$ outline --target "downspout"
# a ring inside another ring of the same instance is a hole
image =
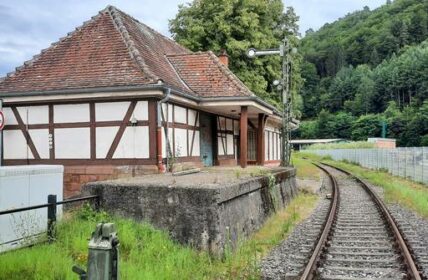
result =
[[[171,88],[167,88],[166,91],[165,97],[159,101],[158,100],[157,107],[157,163],[158,171],[162,173],[165,172],[165,166],[163,165],[162,144],[162,113],[161,115],[162,109],[162,104],[166,102],[170,99],[171,92]],[[168,118],[166,121],[166,127],[164,127],[165,136],[166,140],[167,150],[170,150],[169,144],[168,131]]]

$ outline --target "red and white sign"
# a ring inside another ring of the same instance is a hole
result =
[[[0,131],[3,130],[5,124],[5,120],[4,115],[2,111],[0,111]]]

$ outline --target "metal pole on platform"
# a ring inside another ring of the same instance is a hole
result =
[[[286,166],[290,165],[291,155],[291,151],[290,138],[291,132],[290,123],[292,119],[292,108],[291,104],[292,100],[290,91],[291,89],[291,60],[290,55],[297,52],[297,49],[292,47],[288,39],[285,37],[282,43],[278,49],[266,50],[257,50],[252,48],[247,51],[247,56],[250,58],[254,58],[258,56],[273,55],[280,55],[282,58],[282,76],[280,82],[276,81],[275,80],[274,85],[281,87],[282,93],[282,102],[283,110],[282,114],[281,145],[281,166]]]

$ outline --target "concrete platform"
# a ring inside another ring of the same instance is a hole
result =
[[[101,206],[108,212],[141,221],[146,221],[161,229],[167,230],[174,239],[182,243],[217,254],[221,254],[226,246],[236,247],[239,240],[243,239],[259,228],[268,217],[277,209],[284,207],[297,193],[295,178],[295,168],[268,168],[240,169],[234,168],[217,168],[204,170],[203,172],[181,176],[163,175],[152,175],[126,179],[89,183],[83,187],[83,194],[96,194],[100,195]]]

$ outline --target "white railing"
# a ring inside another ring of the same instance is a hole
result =
[[[384,149],[337,149],[315,150],[305,150],[305,152],[312,153],[322,156],[329,156],[334,160],[345,160],[354,163],[356,163],[364,167],[377,170],[382,169],[394,175],[406,178],[423,183],[428,184],[428,147],[408,147],[406,148]]]

